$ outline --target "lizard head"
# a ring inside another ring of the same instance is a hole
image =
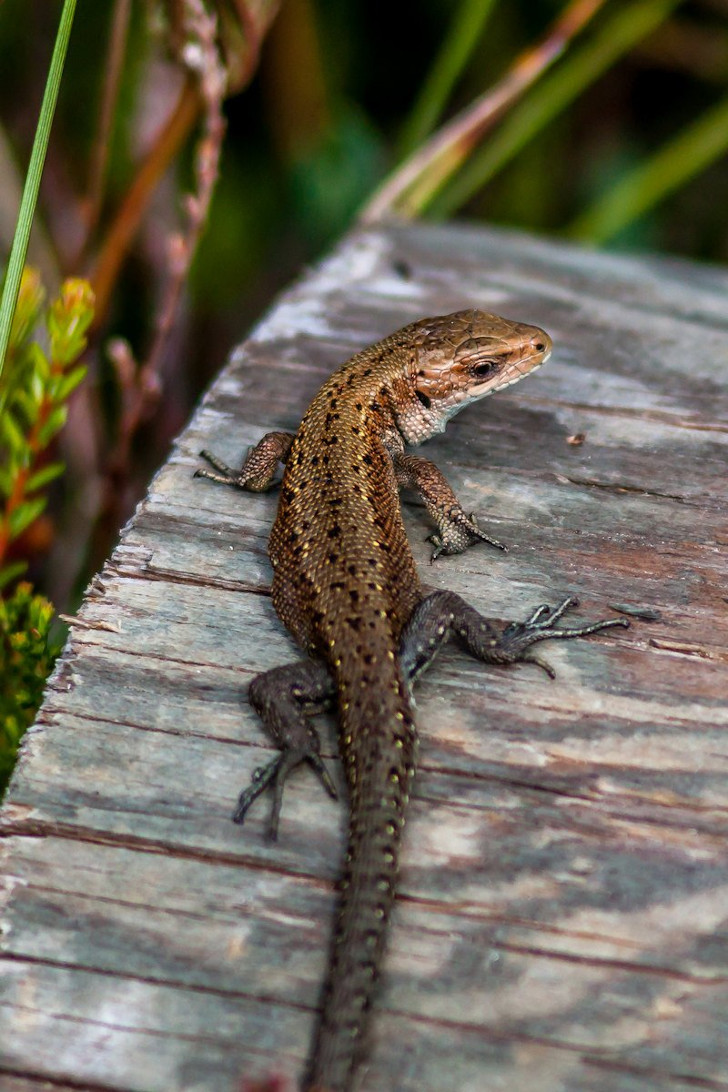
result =
[[[551,353],[552,343],[548,334],[538,327],[516,322],[491,313],[469,310],[417,322],[408,328],[412,353],[409,378],[413,393],[422,408],[408,420],[399,420],[398,425],[408,443],[416,443],[443,429],[454,414],[470,403],[516,382],[545,362]]]

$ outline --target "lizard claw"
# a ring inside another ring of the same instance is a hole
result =
[[[431,564],[442,554],[454,554],[462,552],[478,541],[483,541],[505,552],[509,551],[506,545],[488,535],[480,529],[476,516],[472,513],[468,516],[461,508],[453,506],[440,522],[439,532],[429,536],[427,540],[433,543],[435,547],[430,559]]]
[[[553,619],[552,610],[548,604],[542,604],[536,608],[526,622],[524,625],[533,626],[539,623],[544,619],[548,618],[552,623]],[[573,599],[570,605],[577,606],[577,601]]]
[[[471,513],[469,520],[471,527],[471,533],[478,539],[487,543],[504,552],[508,552],[508,547],[504,544],[488,535],[480,529],[475,514]]]
[[[338,800],[338,790],[322,759],[315,751],[303,754],[298,749],[290,748],[279,755],[266,765],[255,769],[251,777],[251,784],[240,793],[236,807],[232,817],[235,823],[242,824],[250,807],[259,796],[271,785],[273,789],[273,801],[270,824],[268,834],[271,841],[277,841],[284,786],[290,772],[305,759],[309,762],[319,777],[325,789],[333,799]]]
[[[207,479],[217,483],[237,486],[241,486],[240,473],[229,466],[207,449],[203,449],[199,453],[200,457],[204,458],[214,469],[199,467],[194,471],[193,477]]]
[[[308,760],[319,777],[324,787],[332,799],[339,800],[339,795],[336,786],[326,766],[319,756],[308,756]]]
[[[434,533],[426,537],[426,541],[431,542],[435,548],[432,553],[430,559],[430,564],[433,564],[434,562],[443,552],[447,552],[440,536]]]
[[[546,661],[535,655],[528,655],[524,654],[521,658],[520,662],[533,664],[537,666],[553,681],[556,677],[556,672]]]
[[[255,769],[251,777],[251,784],[240,793],[236,807],[232,817],[233,823],[242,824],[251,805],[261,795],[276,776],[283,756],[278,756],[266,765]]]

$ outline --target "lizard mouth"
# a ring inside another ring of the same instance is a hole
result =
[[[481,392],[480,397],[486,393],[493,393],[516,383],[523,378],[539,369],[550,358],[552,350],[550,346],[543,354],[533,354],[510,363],[498,377],[490,380],[490,386],[487,380],[475,390]]]
[[[527,375],[532,374],[541,367],[544,361],[541,361],[524,370],[518,369],[504,377],[500,383],[493,387],[491,393],[504,389],[518,382]]]

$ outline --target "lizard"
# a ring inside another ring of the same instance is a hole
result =
[[[460,553],[480,540],[504,550],[463,508],[437,466],[405,450],[444,430],[449,419],[466,405],[514,383],[543,364],[551,354],[551,339],[541,328],[473,309],[413,322],[352,357],[327,380],[311,402],[296,433],[270,432],[249,452],[240,469],[231,468],[207,450],[200,453],[213,468],[198,468],[196,475],[246,490],[264,491],[276,484],[278,463],[284,464],[278,509],[267,546],[273,570],[272,598],[277,614],[310,658],[270,670],[252,679],[248,697],[281,753],[254,773],[251,784],[242,791],[233,818],[241,824],[253,803],[268,788],[272,794],[270,837],[277,838],[284,782],[295,767],[308,762],[332,798],[338,789],[322,759],[320,741],[310,716],[336,704],[338,708],[338,735],[349,799],[348,839],[321,1014],[303,1086],[304,1092],[350,1092],[368,1052],[370,1016],[386,942],[387,926],[395,896],[401,842],[415,770],[418,744],[411,685],[450,637],[486,664],[536,663],[553,677],[552,669],[529,650],[544,639],[580,637],[629,622],[618,618],[572,627],[555,624],[578,603],[570,597],[554,608],[539,605],[524,622],[498,628],[452,591],[427,591],[420,582],[403,523],[397,489],[408,486],[418,491],[435,526],[432,557]]]

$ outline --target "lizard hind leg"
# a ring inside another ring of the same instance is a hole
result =
[[[553,679],[553,668],[528,651],[535,644],[546,639],[568,639],[581,637],[613,627],[629,627],[625,619],[608,619],[585,625],[568,627],[556,625],[567,612],[579,604],[573,596],[565,599],[555,608],[539,605],[524,622],[509,624],[501,631],[453,591],[436,591],[422,599],[414,611],[402,634],[400,654],[402,666],[411,683],[429,666],[443,643],[453,636],[473,655],[483,662],[504,665],[522,662],[534,663]]]
[[[320,755],[320,741],[318,733],[310,721],[310,716],[329,708],[335,696],[335,685],[325,665],[310,660],[275,668],[254,678],[249,687],[250,702],[259,714],[268,733],[279,747],[281,753],[268,763],[254,772],[250,786],[241,792],[233,817],[233,822],[242,823],[252,803],[270,787],[274,795],[269,832],[272,840],[276,841],[285,781],[292,770],[305,761],[311,765],[329,794],[336,800],[338,794],[335,785]]]

